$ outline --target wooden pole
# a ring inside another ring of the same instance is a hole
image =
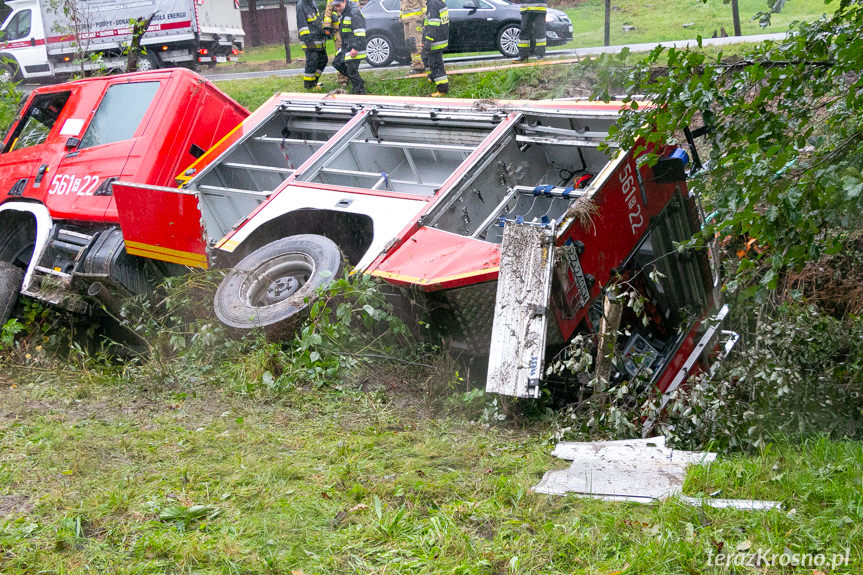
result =
[[[610,43],[610,22],[611,0],[605,0],[605,7],[604,30],[604,45],[609,47]]]
[[[623,306],[617,286],[611,285],[607,290],[604,302],[603,316],[600,323],[598,337],[595,376],[600,382],[601,388],[597,391],[604,391],[611,375],[616,349],[616,344],[622,316]]]
[[[257,0],[248,0],[249,24],[249,44],[252,46],[256,46],[260,45],[260,37],[257,10]]]
[[[741,28],[740,19],[739,13],[738,0],[731,0],[732,12],[734,31],[734,36],[742,36]]]
[[[285,0],[279,0],[280,20],[281,18],[282,32],[286,56],[286,63],[288,64],[292,63],[291,49],[290,47],[291,41],[286,9],[285,4]]]

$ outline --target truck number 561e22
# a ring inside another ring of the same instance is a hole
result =
[[[86,175],[82,177],[77,177],[73,175],[63,174],[56,174],[52,180],[48,193],[54,195],[64,195],[73,194],[81,196],[89,196],[93,194],[99,182],[99,177],[92,175]]]

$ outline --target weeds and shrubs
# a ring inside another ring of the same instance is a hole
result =
[[[640,435],[645,421],[659,421],[653,432],[665,435],[680,447],[743,450],[759,449],[771,441],[774,435],[803,438],[825,434],[838,438],[863,439],[863,318],[839,320],[809,307],[787,304],[758,322],[715,377],[705,373],[697,374],[672,394],[664,411],[660,412],[660,394],[647,392],[636,383],[607,384],[593,379],[586,383],[584,397],[555,414],[554,440],[565,438],[628,437]],[[587,341],[577,338],[551,369],[558,371],[590,369],[592,358]]]
[[[748,339],[747,347],[737,354],[736,361],[712,381],[705,377],[697,378],[690,386],[679,391],[671,403],[665,428],[672,435],[688,445],[704,445],[710,442],[723,447],[738,448],[758,448],[764,446],[776,433],[789,437],[805,437],[826,434],[838,438],[863,439],[863,317],[842,321],[819,312],[815,308],[785,305],[776,312],[783,320],[765,315]]]

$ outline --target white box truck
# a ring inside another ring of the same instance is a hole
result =
[[[237,60],[243,47],[244,36],[238,0],[128,0],[119,2],[108,0],[10,0],[5,3],[13,10],[0,28],[0,58],[4,58],[3,77],[17,79],[26,79],[76,73],[83,69],[105,68],[124,70],[126,59],[124,52],[131,42],[131,19],[143,19],[155,13],[141,43],[148,53],[139,60],[138,68],[143,70],[163,66],[184,66],[194,68],[199,64],[214,65],[218,62]]]

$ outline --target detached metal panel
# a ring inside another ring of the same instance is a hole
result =
[[[508,223],[504,227],[500,268],[489,359],[488,375],[486,388],[488,392],[527,398],[537,398],[539,394],[539,381],[543,373],[548,308],[550,300],[554,256],[553,231],[539,226]]]

